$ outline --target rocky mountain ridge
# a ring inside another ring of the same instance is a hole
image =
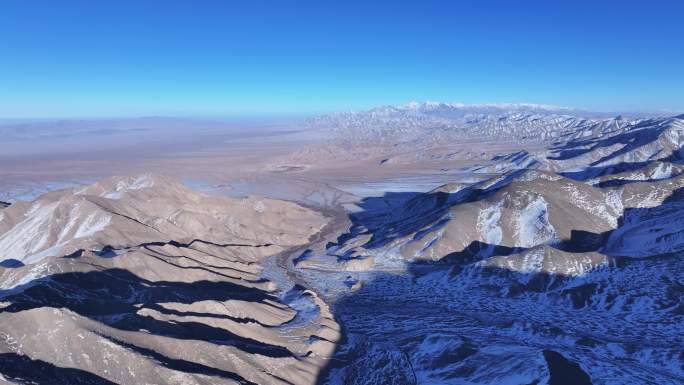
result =
[[[232,199],[202,195],[164,176],[143,175],[135,177],[116,177],[82,188],[51,192],[32,202],[18,202],[0,212],[0,245],[3,255],[0,271],[0,372],[4,380],[17,383],[88,384],[121,383],[210,384],[312,384],[339,337],[339,329],[326,304],[310,291],[294,288],[283,297],[275,283],[262,278],[262,261],[303,244],[327,223],[325,216],[292,203],[265,199]],[[295,308],[310,307],[306,316]]]

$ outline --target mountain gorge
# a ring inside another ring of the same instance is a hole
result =
[[[269,176],[283,174],[288,183],[320,187],[289,200],[273,199],[277,191],[265,189],[260,195],[229,197],[198,192],[173,179],[155,174],[108,178],[92,184],[49,192],[32,201],[16,201],[0,207],[0,377],[9,383],[100,384],[154,383],[159,384],[676,384],[684,382],[684,282],[682,278],[684,242],[684,116],[611,116],[549,106],[416,103],[312,118],[305,124],[321,139],[314,148],[301,146],[288,157],[288,167],[267,171]],[[385,189],[349,201],[347,187],[360,163],[369,175],[395,175],[401,188]],[[322,155],[336,167],[334,176],[315,180]],[[332,191],[348,200],[313,203],[311,196]],[[428,190],[412,189],[411,177],[417,175],[433,184]]]

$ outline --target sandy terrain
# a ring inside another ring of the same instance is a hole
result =
[[[455,143],[428,149],[419,160],[411,150],[387,155],[371,148],[361,156],[341,158],[339,148],[329,147],[328,154],[318,152],[330,142],[330,135],[304,126],[301,122],[270,123],[266,122],[234,122],[226,123],[159,120],[145,122],[145,130],[134,131],[140,122],[116,122],[116,128],[103,133],[66,135],[44,134],[39,137],[18,137],[0,145],[0,200],[30,199],[47,190],[92,182],[111,175],[133,175],[149,172],[171,176],[201,190],[222,194],[238,195],[255,194],[327,205],[349,193],[362,196],[394,189],[410,189],[416,191],[427,191],[444,182],[467,177],[459,169],[490,157],[494,153],[507,153],[519,148],[517,143],[493,143],[487,146],[487,153],[472,155],[473,142]],[[49,132],[57,131],[58,123],[41,123],[41,130]],[[449,159],[431,159],[428,155],[458,153]],[[72,123],[73,130],[80,125],[93,126],[93,122]],[[104,121],[101,125],[108,127],[115,123]]]

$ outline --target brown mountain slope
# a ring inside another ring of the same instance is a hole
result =
[[[256,199],[230,199],[201,195],[161,176],[146,175],[133,178],[113,178],[79,190],[63,190],[47,194],[32,202],[20,202],[2,211],[0,243],[3,251],[0,280],[0,353],[3,357],[0,373],[6,380],[40,379],[34,368],[44,367],[43,373],[57,383],[76,383],[90,377],[93,383],[240,384],[312,384],[339,337],[339,329],[327,307],[314,293],[295,287],[284,296],[278,294],[275,283],[262,278],[260,261],[304,243],[324,226],[328,219],[315,212],[288,202]],[[288,305],[297,301],[297,308]]]

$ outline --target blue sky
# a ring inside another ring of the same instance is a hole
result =
[[[238,116],[319,113],[425,100],[472,103],[523,102],[544,103],[607,111],[658,110],[684,111],[684,2],[680,1],[315,1],[175,1],[171,0],[105,1],[49,1],[3,0],[0,4],[0,117],[75,117],[161,115]]]

